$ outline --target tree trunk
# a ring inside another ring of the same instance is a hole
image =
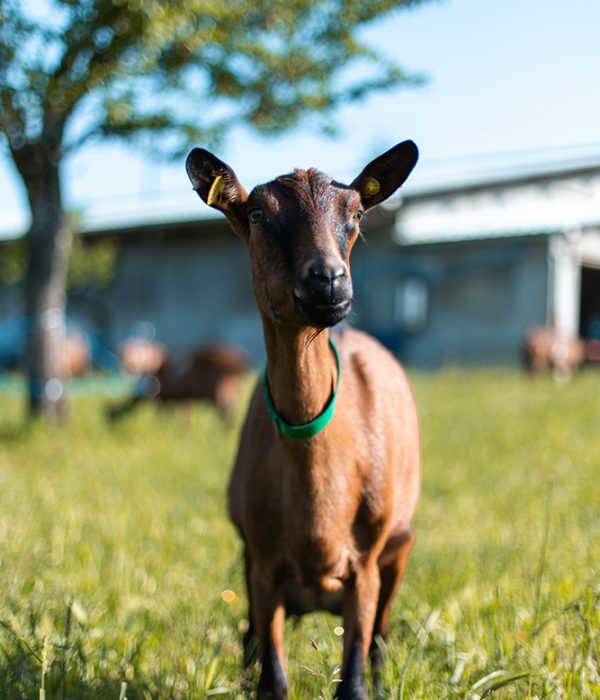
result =
[[[64,378],[64,355],[66,332],[65,313],[66,287],[66,274],[71,240],[62,205],[59,169],[60,149],[39,141],[24,147],[13,154],[17,166],[26,186],[30,203],[32,220],[28,237],[28,262],[25,291],[25,304],[28,327],[27,340],[28,414],[30,418],[44,416],[61,421],[66,418],[66,403]]]

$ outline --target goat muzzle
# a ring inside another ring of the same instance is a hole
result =
[[[353,293],[351,279],[348,273],[348,269],[344,262],[338,258],[315,259],[304,265],[302,272],[294,289],[295,300],[309,324],[321,327],[326,327],[334,325],[342,320],[350,310]]]

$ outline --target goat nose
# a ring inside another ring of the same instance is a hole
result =
[[[345,276],[347,272],[346,265],[340,259],[326,259],[313,261],[307,264],[305,271],[306,277],[310,277],[320,281],[332,283],[339,278]]]

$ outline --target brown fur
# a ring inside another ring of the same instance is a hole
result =
[[[91,370],[91,350],[89,342],[85,336],[79,332],[75,334],[69,335],[65,338],[64,353],[62,359],[62,377],[69,378],[85,375]]]
[[[129,374],[138,375],[155,374],[168,357],[168,350],[162,345],[153,341],[131,338],[118,345],[118,356],[124,370]]]
[[[155,372],[146,375],[145,392],[127,399],[124,403],[109,408],[108,415],[112,420],[120,419],[142,400],[153,399],[161,404],[199,399],[206,399],[215,405],[224,418],[228,418],[238,398],[242,378],[248,367],[246,355],[237,348],[222,344],[214,344],[182,352],[166,354],[165,359]]]
[[[600,362],[600,340],[596,339],[590,339],[585,342],[585,359],[592,363],[596,363]]]
[[[551,371],[558,380],[568,380],[576,369],[584,362],[586,353],[584,341],[574,336],[566,336],[553,327],[533,327],[524,335],[522,350],[523,359],[526,369],[532,374],[539,374]]]
[[[382,661],[375,635],[386,636],[392,599],[400,583],[414,539],[411,523],[419,492],[420,451],[419,428],[413,397],[403,370],[390,353],[366,334],[348,329],[335,337],[341,359],[341,379],[334,418],[322,432],[301,442],[279,435],[270,420],[260,386],[256,389],[246,419],[229,488],[229,512],[244,541],[251,627],[245,641],[247,662],[251,657],[253,634],[257,635],[262,665],[258,698],[285,698],[287,690],[283,656],[283,624],[286,614],[300,614],[320,608],[344,615],[344,658],[338,698],[365,699],[364,666],[370,650],[376,672]],[[418,156],[413,143],[404,142],[368,165],[349,188],[314,170],[298,171],[256,188],[249,197],[230,168],[207,152],[196,148],[187,159],[188,174],[203,200],[216,176],[223,176],[228,184],[226,194],[212,206],[225,213],[234,229],[248,244],[256,298],[263,325],[268,364],[268,380],[275,407],[287,423],[303,424],[322,412],[335,386],[337,369],[326,329],[347,314],[352,296],[349,254],[358,236],[361,213],[391,194],[407,177]],[[375,178],[380,190],[369,195],[364,183]]]

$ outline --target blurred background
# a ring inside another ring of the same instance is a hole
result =
[[[225,495],[247,398],[265,356],[245,248],[218,214],[197,199],[184,170],[185,155],[197,144],[211,149],[234,168],[246,188],[296,168],[318,167],[340,181],[351,181],[372,158],[409,137],[419,145],[420,161],[401,192],[368,215],[351,260],[356,302],[350,322],[373,333],[408,365],[422,423],[424,478],[415,526],[419,537],[392,618],[382,696],[393,698],[598,698],[600,691],[600,491],[598,484],[600,401],[600,3],[590,0],[90,0],[0,0],[0,698],[201,700],[211,697],[247,698],[247,678],[240,677],[241,635],[248,627],[240,541],[227,517]],[[342,627],[336,617],[317,615],[287,628],[291,700],[333,699],[339,678]],[[115,424],[143,399],[171,402],[203,398],[189,410],[157,411],[153,403]],[[546,375],[531,382],[524,369]]]
[[[369,246],[357,245],[352,261],[357,300],[352,322],[374,334],[411,366],[437,368],[448,365],[526,364],[543,369],[553,365],[565,376],[582,363],[600,359],[600,82],[600,48],[595,33],[600,21],[598,3],[532,0],[363,3],[281,3],[226,15],[206,1],[186,8],[198,21],[185,27],[176,7],[162,15],[151,2],[143,11],[121,3],[88,2],[75,5],[32,0],[3,8],[3,150],[0,154],[0,371],[28,369],[30,402],[63,400],[62,374],[154,371],[168,352],[194,349],[212,343],[241,346],[254,366],[263,362],[262,337],[252,295],[245,250],[218,215],[202,205],[192,191],[183,166],[184,152],[198,143],[215,149],[248,188],[296,167],[316,166],[342,181],[350,181],[371,158],[407,137],[417,141],[422,158],[402,192],[370,215],[364,227]],[[40,144],[55,148],[63,218],[47,221],[48,181],[40,188],[28,171]],[[67,273],[57,258],[52,270],[40,273],[30,243],[47,261],[55,230],[74,234]],[[51,119],[60,123],[59,145],[51,144]],[[34,357],[55,353],[65,360],[40,362]],[[68,340],[49,341],[49,327]],[[16,387],[5,377],[3,388]]]

